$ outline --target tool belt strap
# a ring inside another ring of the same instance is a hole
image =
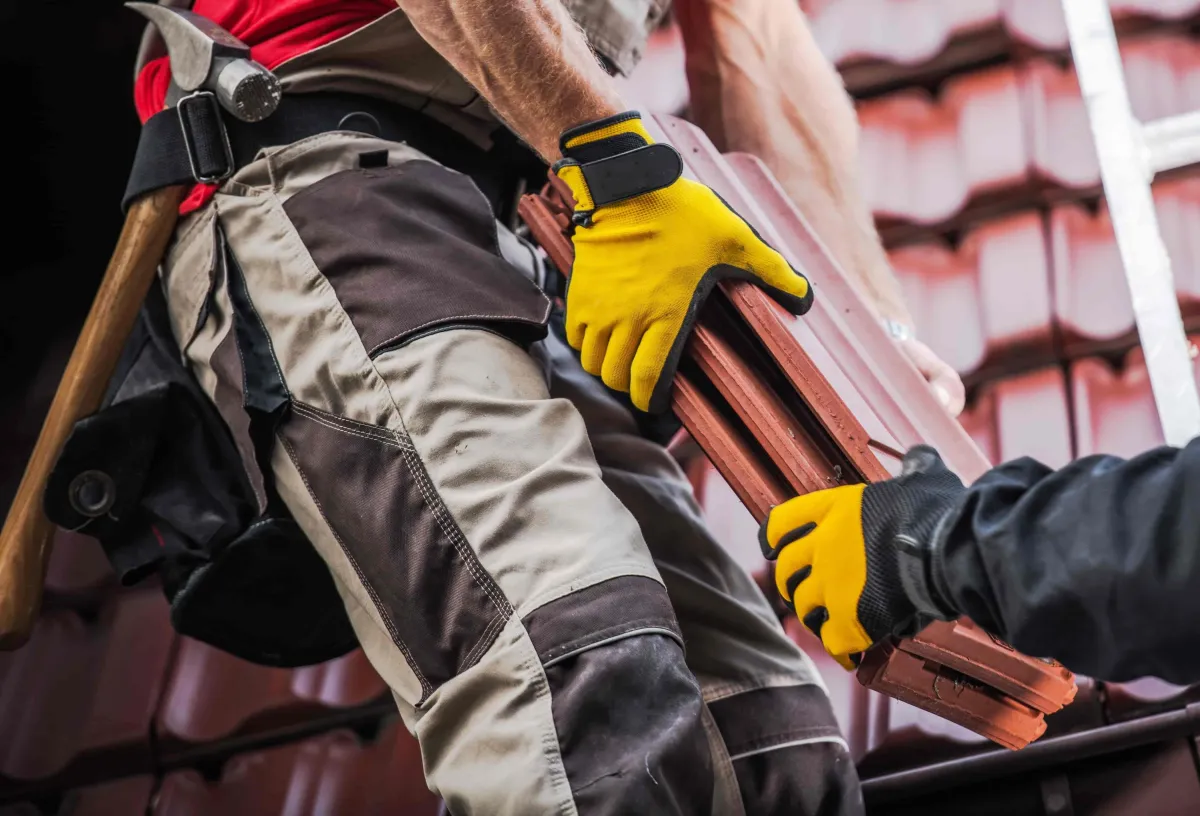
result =
[[[517,178],[543,175],[546,169],[537,156],[502,127],[494,136],[495,146],[486,151],[447,126],[416,111],[383,100],[356,94],[326,92],[307,94],[284,95],[277,110],[263,122],[245,123],[223,112],[212,94],[200,93],[184,98],[179,105],[152,116],[142,128],[134,161],[122,202],[123,211],[137,198],[156,189],[180,184],[219,183],[255,159],[261,148],[286,145],[317,134],[339,130],[363,132],[389,141],[404,142],[444,165],[471,176],[495,208],[505,203]]]

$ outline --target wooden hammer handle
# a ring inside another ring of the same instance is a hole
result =
[[[183,186],[170,186],[145,195],[130,206],[120,237],[51,405],[0,535],[0,649],[12,650],[26,642],[39,608],[54,526],[43,511],[43,496],[47,480],[75,423],[99,406],[175,226],[179,205],[186,190]]]

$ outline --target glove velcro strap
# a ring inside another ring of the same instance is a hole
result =
[[[578,165],[591,200],[589,209],[594,209],[668,187],[682,176],[683,164],[681,155],[670,145],[655,143],[582,165]]]

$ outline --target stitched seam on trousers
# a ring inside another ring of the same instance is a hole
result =
[[[399,449],[398,445],[391,441],[332,423],[302,412],[297,412],[314,422],[337,432],[365,439],[369,441],[381,443]]]
[[[531,325],[541,325],[548,319],[551,305],[547,298],[542,318],[538,320],[533,320],[521,315],[509,315],[479,314],[437,318],[408,329],[377,344],[369,350],[368,355],[373,357],[382,349],[407,335],[418,332],[442,322],[453,321],[482,320],[495,321],[510,320]]]
[[[402,436],[394,431],[391,432],[400,445],[401,452],[412,475],[445,535],[450,539],[472,575],[503,615],[510,616],[512,612],[512,607],[499,591],[491,577],[483,569],[475,553],[448,512],[432,484],[415,448],[407,435]]]
[[[549,650],[543,659],[546,665],[561,659],[564,655],[581,652],[617,637],[621,637],[641,629],[652,630],[660,630],[666,632],[682,646],[682,639],[678,633],[662,625],[661,619],[655,618],[648,618],[615,625],[589,634],[559,645]]]
[[[818,726],[789,729],[783,732],[766,736],[753,740],[739,742],[736,748],[740,749],[737,754],[731,754],[732,759],[779,749],[788,744],[809,742],[836,741],[841,742],[844,746],[844,740],[837,726]]]
[[[551,776],[559,788],[565,789],[564,798],[561,799],[559,813],[563,816],[579,816],[574,800],[574,796],[566,770],[557,728],[554,722],[551,708],[548,728],[543,727],[541,741],[544,754],[547,758]],[[552,695],[548,679],[531,637],[523,622],[517,619],[516,623],[521,626],[522,632],[521,639],[528,648],[530,656],[519,665],[520,675],[525,676],[526,672],[532,672],[537,686],[536,699],[548,707],[552,706]],[[538,717],[538,722],[542,722],[542,718]]]
[[[401,447],[390,433],[386,431],[375,433],[364,429],[368,426],[354,427],[348,427],[338,423],[334,417],[317,413],[301,403],[294,403],[294,409],[299,414],[333,430],[363,438],[372,441],[376,441],[399,449]]]
[[[463,659],[463,669],[474,666],[481,658],[494,641],[494,637],[498,636],[499,630],[509,618],[498,612],[484,630],[476,644]]]
[[[662,627],[642,627],[620,631],[595,642],[590,642],[571,651],[546,659],[543,664],[544,668],[549,668],[565,660],[590,650],[598,648],[632,637],[648,634],[659,634],[668,636],[677,642],[682,646],[682,642],[676,632]]]
[[[749,678],[744,681],[721,683],[707,687],[704,691],[704,700],[706,704],[716,702],[748,692],[771,688],[783,688],[812,686],[818,688],[828,697],[828,690],[815,679],[798,682],[796,673],[783,673]]]
[[[472,576],[505,617],[512,615],[512,607],[493,585],[491,577],[482,569],[473,550],[462,535],[453,519],[447,518],[448,512],[434,490],[414,448],[407,436],[370,426],[372,433],[362,431],[363,425],[354,421],[321,413],[317,415],[316,409],[296,403],[297,412],[329,428],[343,433],[381,442],[386,441],[374,433],[386,433],[392,437],[385,442],[399,449],[407,467],[444,534],[450,540]],[[353,423],[354,427],[344,427],[340,422]]]
[[[521,604],[519,617],[524,619],[543,607],[573,593],[614,578],[625,577],[642,577],[661,582],[657,574],[646,568],[652,566],[648,557],[645,561],[637,560],[625,560],[575,579],[568,583],[540,593],[526,600]]]
[[[422,688],[422,701],[435,691],[421,670],[387,614],[383,605],[341,536],[329,520],[320,502],[298,462],[293,446],[281,434],[278,438],[284,448],[305,485],[307,491],[323,520],[356,573],[360,582],[370,596],[378,614],[388,631],[394,644],[401,652],[420,683]]]
[[[840,745],[849,753],[849,746],[841,736],[819,736],[821,737],[805,738],[767,747],[752,749],[730,757],[730,761],[735,761],[764,753],[787,748],[813,744],[831,743]]]

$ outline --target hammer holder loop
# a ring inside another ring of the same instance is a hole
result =
[[[196,182],[208,184],[218,183],[230,177],[235,169],[234,156],[216,95],[208,91],[197,91],[180,99],[176,107],[186,150],[193,178]]]

